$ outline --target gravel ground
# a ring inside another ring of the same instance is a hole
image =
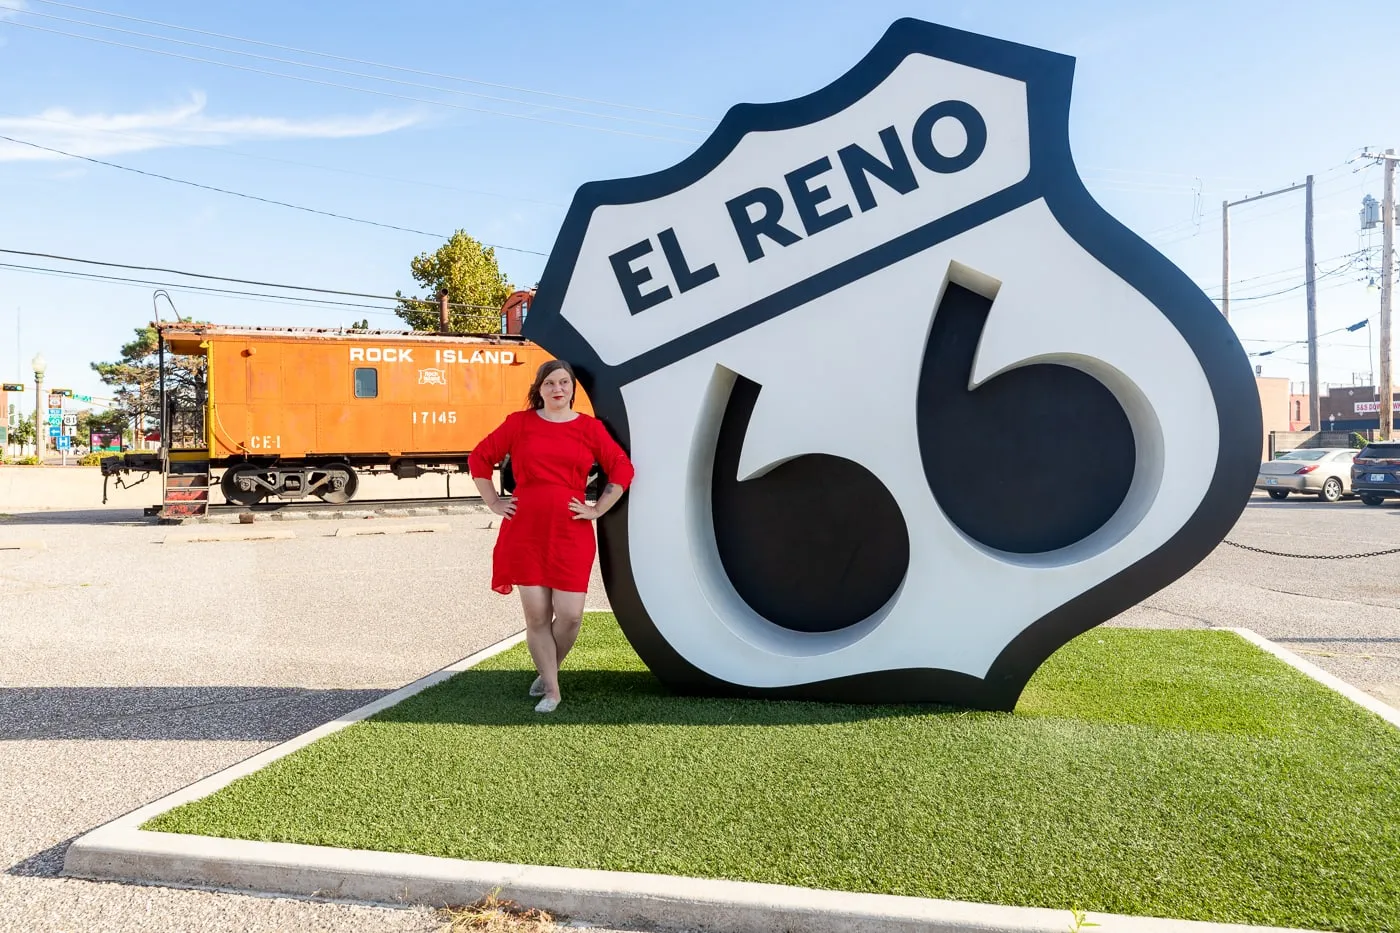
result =
[[[287,523],[295,540],[163,544],[168,528],[151,525],[135,511],[33,512],[0,517],[0,539],[41,540],[46,550],[0,550],[0,863],[0,930],[243,931],[433,931],[443,926],[434,912],[72,880],[57,877],[68,842],[93,827],[374,699],[520,629],[518,603],[486,589],[493,532],[485,527],[490,516],[446,516],[447,533],[333,538],[338,521]],[[1114,624],[1182,627],[1247,626],[1379,697],[1400,705],[1400,555],[1347,561],[1276,558],[1223,546],[1190,575],[1117,619]],[[1229,540],[1292,553],[1341,554],[1400,546],[1400,509],[1255,500]],[[595,572],[590,608],[608,608]]]

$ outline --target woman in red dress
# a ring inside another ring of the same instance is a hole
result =
[[[539,675],[529,690],[531,696],[543,696],[535,710],[551,713],[561,700],[558,669],[577,638],[597,544],[591,521],[609,511],[633,479],[634,470],[626,454],[597,419],[572,410],[576,385],[572,368],[562,360],[551,360],[540,366],[528,395],[528,409],[512,413],[471,452],[468,467],[487,507],[503,518],[493,554],[492,589],[504,595],[519,586],[525,616],[528,647]],[[492,471],[509,453],[516,486],[512,500],[498,497],[492,481]],[[609,481],[593,507],[583,501],[589,473],[595,461],[602,467]]]

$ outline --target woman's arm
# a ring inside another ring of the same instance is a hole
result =
[[[599,496],[595,505],[591,507],[577,499],[571,500],[570,507],[575,513],[574,519],[596,520],[608,511],[622,495],[625,488],[609,481]]]
[[[484,504],[495,514],[508,518],[512,518],[516,507],[515,499],[504,500],[497,494],[494,483],[491,478],[473,477],[474,482],[480,493]]]
[[[593,455],[609,479],[595,506],[591,507],[575,498],[569,505],[575,514],[573,518],[590,520],[599,518],[613,506],[634,479],[635,470],[626,454],[598,420],[593,420],[590,441]]]
[[[492,477],[496,464],[502,461],[509,452],[514,441],[518,422],[514,416],[508,416],[506,420],[478,444],[471,452],[468,459],[469,470],[486,506],[495,514],[508,518],[513,516],[516,502],[504,500],[497,494]]]

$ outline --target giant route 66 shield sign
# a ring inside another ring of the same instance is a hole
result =
[[[877,702],[933,701],[1010,710],[1033,671],[1060,645],[1169,584],[1212,551],[1239,516],[1254,480],[1262,418],[1248,361],[1223,318],[1191,280],[1092,201],[1073,167],[1068,137],[1072,58],[916,21],[897,21],[867,57],[829,87],[787,103],[735,106],[706,143],[679,165],[650,176],[587,184],[578,191],[540,283],[525,334],[574,365],[596,411],[633,458],[638,476],[625,498],[599,521],[600,559],[608,594],[623,631],[649,667],[676,691]]]

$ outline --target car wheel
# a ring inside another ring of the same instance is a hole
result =
[[[1371,494],[1361,494],[1360,497],[1363,503],[1369,506],[1381,506],[1385,501],[1383,496]]]
[[[1289,494],[1290,490],[1278,490],[1272,489],[1267,491],[1269,496],[1275,500],[1283,500],[1287,498]]]
[[[1342,485],[1340,480],[1336,477],[1330,477],[1324,483],[1321,490],[1318,495],[1320,500],[1330,503],[1338,502],[1342,497]]]

